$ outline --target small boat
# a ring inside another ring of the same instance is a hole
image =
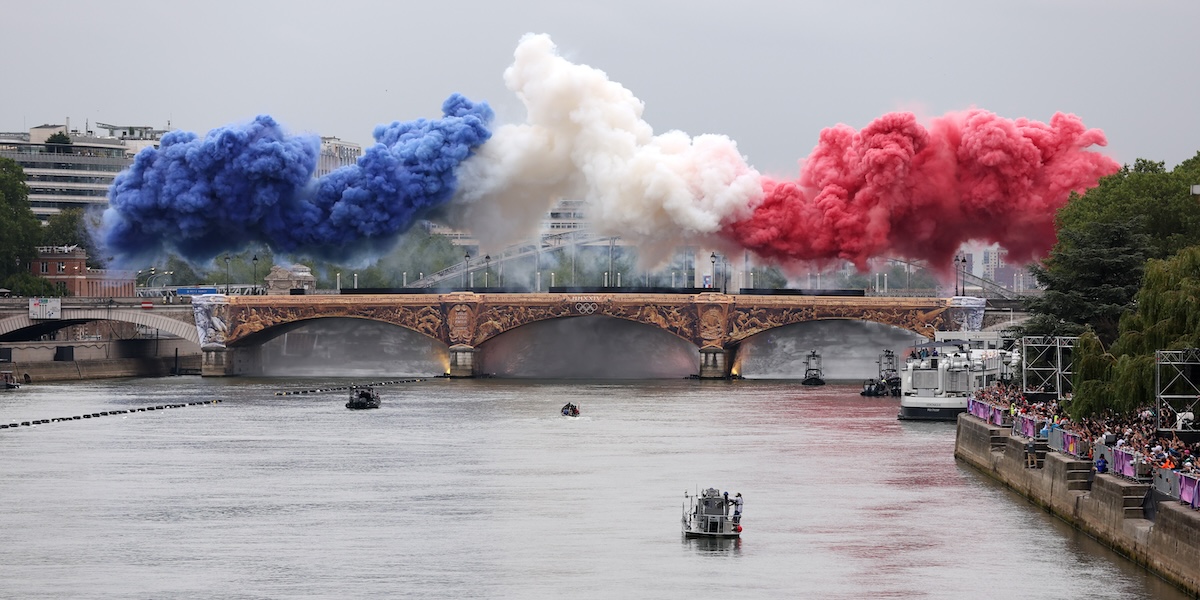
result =
[[[721,538],[739,538],[743,528],[740,523],[742,503],[741,494],[730,497],[729,492],[721,492],[715,488],[709,488],[696,495],[685,493],[682,520],[682,531],[686,537]],[[733,514],[729,513],[732,506]]]
[[[380,397],[373,387],[356,387],[351,387],[349,400],[345,406],[349,409],[364,409],[379,408],[381,403]]]
[[[878,379],[868,379],[859,395],[871,397],[900,396],[901,392],[901,379],[897,369],[896,356],[892,350],[885,350],[878,360]]]
[[[806,368],[804,377],[802,385],[817,386],[825,385],[821,364],[821,357],[815,349],[809,353],[806,359]]]
[[[17,381],[12,371],[4,371],[0,373],[0,390],[11,389],[17,389],[21,386]]]
[[[563,416],[575,417],[579,417],[580,411],[578,405],[569,402],[562,407],[561,412]]]

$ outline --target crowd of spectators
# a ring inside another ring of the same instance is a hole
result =
[[[1068,417],[1062,404],[1056,399],[1045,400],[1039,393],[1032,401],[1019,388],[1001,385],[975,391],[975,399],[1009,411],[1011,416],[1027,416],[1046,423],[1042,431],[1043,436],[1053,429],[1060,428],[1096,445],[1102,444],[1139,454],[1148,462],[1157,467],[1170,469],[1190,474],[1200,473],[1200,442],[1186,443],[1173,433],[1165,437],[1159,434],[1157,427],[1157,416],[1153,408],[1145,408],[1132,415],[1117,415],[1110,413],[1076,422]],[[1191,413],[1170,414],[1167,423],[1178,425],[1191,418]]]

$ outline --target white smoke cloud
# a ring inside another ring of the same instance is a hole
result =
[[[485,248],[494,248],[533,237],[550,207],[560,198],[585,199],[587,217],[598,234],[618,236],[639,246],[642,264],[658,264],[680,245],[726,246],[714,236],[727,224],[747,217],[763,196],[760,176],[737,150],[736,143],[722,135],[702,135],[695,138],[676,130],[655,136],[652,127],[642,119],[644,105],[633,93],[598,69],[571,63],[560,56],[548,35],[526,35],[516,49],[514,62],[505,72],[505,83],[527,107],[526,123],[499,126],[490,141],[459,167],[459,192],[449,216],[454,223],[471,229]]]

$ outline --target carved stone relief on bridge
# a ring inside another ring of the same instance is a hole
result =
[[[700,341],[697,337],[696,316],[695,307],[688,305],[663,304],[659,305],[643,304],[634,306],[630,305],[609,304],[604,307],[603,314],[615,317],[652,325],[699,345]]]
[[[231,342],[280,324],[322,317],[337,317],[364,318],[388,323],[409,329],[440,340],[443,321],[441,311],[432,306],[411,307],[405,306],[359,306],[343,304],[321,304],[319,305],[295,306],[234,305],[228,309],[236,326],[228,338]]]
[[[542,306],[490,304],[482,308],[477,319],[472,345],[477,345],[504,332],[533,322],[562,317],[579,316],[609,316],[653,325],[690,341],[696,342],[694,334],[696,320],[692,309],[686,306],[641,304],[635,305],[615,304],[610,300],[571,300],[558,304]]]
[[[726,317],[726,307],[714,305],[700,309],[700,321],[699,336],[702,341],[701,346],[723,346],[727,336]]]
[[[472,344],[473,332],[477,329],[473,324],[474,311],[472,307],[465,304],[456,304],[449,308],[447,320],[447,337],[450,344]]]
[[[573,303],[569,303],[541,306],[517,305],[488,305],[481,311],[475,328],[473,345],[477,345],[504,332],[533,322],[575,314],[588,315],[597,313],[596,303]]]
[[[730,341],[738,341],[769,329],[797,323],[826,319],[852,319],[873,321],[912,331],[928,337],[930,331],[940,329],[947,323],[945,307],[933,308],[925,310],[919,309],[888,308],[863,310],[861,306],[821,306],[792,308],[750,307],[741,306],[733,308],[730,329]]]

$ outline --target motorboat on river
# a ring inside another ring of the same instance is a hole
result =
[[[901,396],[901,380],[897,366],[897,360],[894,352],[890,349],[884,351],[877,360],[878,368],[878,378],[865,381],[860,395],[870,397]]]
[[[20,387],[20,383],[16,379],[12,371],[2,371],[0,374],[0,390],[17,389]]]
[[[806,358],[806,368],[804,377],[802,385],[817,386],[825,385],[821,364],[822,360],[820,355],[816,350],[812,350]]]
[[[381,400],[378,393],[374,388],[369,386],[363,387],[353,386],[350,390],[350,395],[349,400],[346,404],[346,408],[351,409],[366,409],[379,408],[381,404]]]
[[[682,531],[686,537],[721,538],[739,538],[742,531],[741,520],[742,501],[740,493],[730,496],[728,491],[722,492],[715,488],[708,488],[695,495],[685,492],[682,520]]]
[[[577,404],[569,402],[563,406],[560,413],[564,416],[573,417],[578,417],[580,414],[580,410]]]
[[[1020,360],[1019,352],[1001,347],[1003,342],[997,332],[937,332],[934,341],[913,346],[901,373],[901,396],[898,420],[956,420],[959,414],[966,411],[969,397],[977,390],[1010,380]]]

